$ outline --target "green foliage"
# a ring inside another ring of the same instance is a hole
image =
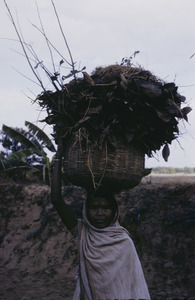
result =
[[[27,157],[34,154],[34,151],[33,150],[25,149],[23,150],[21,150],[14,152],[8,156],[6,157],[6,161],[11,161],[15,159],[17,160],[21,160],[21,161],[25,162],[25,157]]]
[[[26,179],[31,180],[42,179],[45,183],[50,184],[50,161],[45,151],[45,148],[55,153],[55,148],[52,142],[49,138],[41,129],[30,122],[26,121],[25,124],[28,127],[28,131],[22,130],[24,129],[13,128],[3,125],[2,130],[3,137],[0,141],[4,147],[7,151],[5,152],[1,151],[0,164],[0,171],[10,177],[14,179]]]
[[[165,167],[154,167],[156,168],[152,168],[152,172],[156,174],[180,174],[178,173],[185,174],[194,174],[195,172],[195,168],[186,167],[182,168]]]

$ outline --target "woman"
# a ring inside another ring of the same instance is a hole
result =
[[[118,219],[119,215],[118,206],[110,191],[105,191],[97,192],[93,194],[89,194],[87,199],[83,206],[82,220],[76,219],[69,205],[64,202],[61,196],[61,158],[62,148],[59,144],[54,163],[51,191],[51,199],[53,204],[65,225],[70,231],[78,225],[79,245],[79,264],[77,284],[73,300],[85,299],[89,300],[98,299],[114,300],[115,299],[150,299],[148,289],[144,277],[141,265],[133,243],[126,229],[119,225]]]

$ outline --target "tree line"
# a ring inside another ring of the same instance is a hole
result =
[[[156,168],[152,168],[152,173],[159,174],[191,174],[195,173],[195,167],[186,167],[182,168],[166,167],[154,167]]]

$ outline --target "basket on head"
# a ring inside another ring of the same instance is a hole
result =
[[[81,147],[79,140],[72,139],[68,143],[64,152],[64,159],[63,166],[65,175],[72,184],[83,187],[87,189],[109,188],[116,192],[125,189],[129,189],[134,187],[139,184],[143,176],[144,166],[144,152],[132,145],[125,143],[119,139],[117,142],[117,148],[111,151],[107,146],[106,142],[102,151],[97,147],[88,147],[90,146]]]

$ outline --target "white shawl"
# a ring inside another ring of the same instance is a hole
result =
[[[126,229],[119,225],[118,220],[118,211],[111,226],[101,229],[96,228],[89,223],[86,216],[86,209],[84,204],[83,213],[83,220],[79,220],[79,274],[76,288],[73,300],[77,300],[80,299],[80,295],[82,295],[81,299],[92,300],[111,300],[118,299],[122,300],[137,299],[150,299],[150,297],[142,269],[135,247]]]

